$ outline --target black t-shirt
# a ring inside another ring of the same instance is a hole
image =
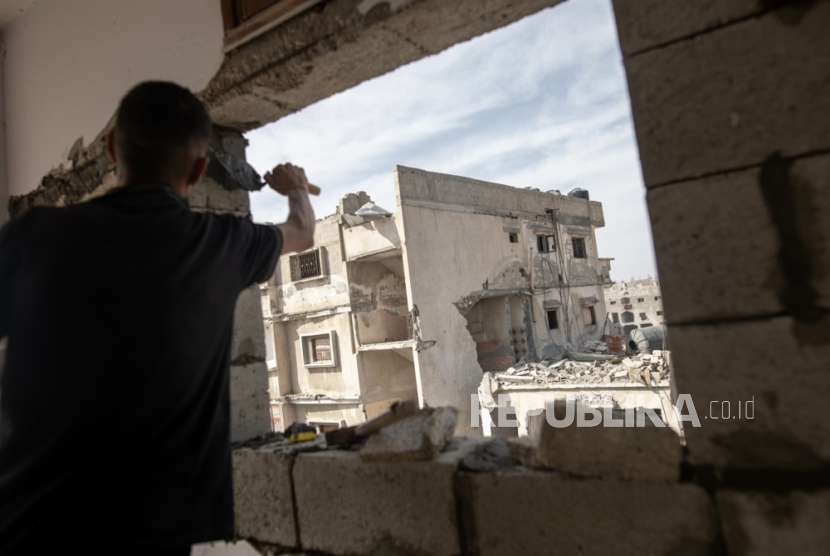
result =
[[[161,185],[133,185],[88,202],[64,208],[33,208],[0,230],[0,335],[9,338],[0,396],[0,554],[60,553],[79,549],[85,553],[123,554],[132,549],[171,546],[225,538],[233,535],[233,520],[229,420],[229,361],[235,302],[242,289],[270,278],[283,244],[278,228],[258,225],[240,217],[192,212],[176,193]]]

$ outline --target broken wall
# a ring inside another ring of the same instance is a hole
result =
[[[508,316],[509,309],[505,297],[484,298],[472,306],[465,316],[467,323],[467,329],[475,342],[478,364],[483,371],[508,369],[514,362],[513,351],[511,340],[511,329],[509,325]]]
[[[392,270],[382,262],[349,262],[349,286],[352,305],[357,326],[357,337],[360,344],[370,344],[409,340],[409,311],[407,301],[406,285],[404,277]]]

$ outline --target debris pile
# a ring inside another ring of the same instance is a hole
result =
[[[583,353],[603,354],[610,355],[613,354],[609,347],[605,342],[598,340],[593,340],[586,343],[583,349]]]
[[[649,386],[669,379],[668,351],[655,350],[650,354],[635,355],[627,357],[604,357],[600,360],[589,361],[575,360],[573,358],[586,359],[590,352],[584,352],[556,362],[544,361],[537,363],[527,363],[495,375],[497,381],[511,385],[524,384],[528,385],[601,383],[636,382]],[[592,349],[602,349],[602,346],[592,346]],[[603,342],[596,342],[604,346]]]
[[[319,433],[314,426],[296,421],[282,433],[270,433],[233,446],[237,448],[247,448],[257,450],[263,448],[295,452],[323,451],[330,449],[359,451],[361,460],[368,462],[424,461],[432,459],[444,450],[453,436],[457,424],[458,410],[452,407],[429,407],[421,409],[414,400],[394,402],[387,411],[362,424]],[[318,399],[313,396],[300,395],[295,399]]]

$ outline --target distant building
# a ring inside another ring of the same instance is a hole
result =
[[[481,434],[470,427],[470,395],[475,395],[484,371],[504,370],[520,362],[560,357],[566,348],[577,349],[603,335],[607,317],[602,288],[610,282],[610,259],[598,259],[595,229],[605,224],[601,204],[587,199],[587,192],[578,190],[570,195],[519,188],[398,166],[395,170],[397,211],[394,215],[376,206],[365,193],[349,194],[340,201],[336,213],[317,222],[314,250],[281,258],[273,277],[263,288],[273,413],[277,430],[297,420],[325,429],[357,424],[381,412],[397,399],[412,399],[429,406],[451,405],[460,409],[458,433]]]
[[[606,288],[604,294],[609,316],[612,324],[617,325],[623,334],[627,334],[634,329],[664,324],[662,297],[660,290],[659,281],[655,278],[644,279],[625,282],[616,282]]]

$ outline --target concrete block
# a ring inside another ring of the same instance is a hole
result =
[[[822,94],[830,83],[830,35],[826,31],[830,24],[830,3],[814,2],[797,24],[786,23],[776,11],[627,59],[626,67],[635,125],[645,182],[650,186],[759,164],[777,150],[786,156],[830,149],[830,119],[815,116],[830,113],[830,95]]]
[[[255,361],[264,361],[266,356],[265,347],[262,302],[262,295],[258,285],[253,285],[240,293],[236,305],[234,315],[234,325],[231,349],[231,363],[236,365],[249,363]]]
[[[461,474],[459,493],[465,497],[462,507],[467,546],[471,553],[481,556],[512,554],[527,556],[558,554],[636,556],[665,554],[704,555],[717,553],[717,529],[712,501],[702,489],[692,485],[622,482],[611,480],[575,480],[549,473],[533,472],[495,474]]]
[[[271,431],[270,412],[270,402],[267,389],[267,381],[268,371],[264,362],[254,362],[246,365],[232,365],[230,371],[231,440],[235,442],[247,440]],[[263,376],[265,381],[263,386]]]
[[[694,2],[655,0],[613,0],[621,49],[626,57],[645,49],[652,48],[724,25],[747,16],[761,12],[764,8],[758,0],[698,0]]]
[[[538,466],[577,475],[654,482],[679,482],[682,451],[679,438],[673,430],[667,427],[646,426],[640,427],[609,427],[602,424],[592,427],[577,427],[575,416],[574,421],[569,427],[555,428],[546,422],[542,424],[535,457]],[[564,400],[556,402],[554,408],[558,420],[565,421],[567,404]],[[622,420],[618,411],[612,416],[616,420]],[[577,406],[570,409],[576,416]],[[644,423],[650,424],[650,419],[646,416]]]
[[[255,284],[241,293],[237,302],[234,319],[234,328],[231,349],[231,419],[232,437],[234,441],[245,440],[271,431],[270,404],[268,392],[268,372],[265,362],[264,332],[260,291]]]
[[[781,187],[793,192],[795,209],[790,220],[799,223],[796,230],[779,229],[773,220],[772,209],[765,200],[759,182],[761,170],[752,169],[654,189],[647,194],[666,314],[672,323],[776,314],[785,310],[782,300],[793,287],[779,256],[781,246],[792,249],[790,235],[794,232],[800,236],[804,251],[799,260],[811,263],[812,275],[801,272],[797,275],[816,292],[818,306],[830,306],[830,220],[822,216],[830,207],[830,191],[826,186],[830,178],[830,156],[824,155],[795,160],[789,171],[789,182]]]
[[[826,526],[830,513],[830,491],[822,490],[815,492],[764,493],[752,492],[718,492],[716,499],[729,554],[738,554],[742,556],[759,556],[789,554],[812,555],[826,554],[830,543],[830,529]]]
[[[826,400],[830,398],[830,382],[827,378],[827,370],[830,366],[830,345],[827,341],[827,326],[820,323],[812,326],[800,324],[789,316],[769,319],[669,328],[676,384],[679,394],[690,394],[701,426],[697,428],[687,421],[684,426],[690,460],[697,465],[713,465],[717,467],[780,468],[798,469],[820,467],[830,460],[830,424],[826,417]]]
[[[290,547],[298,546],[297,530],[293,502],[293,491],[291,475],[295,454],[268,444],[257,449],[240,448],[233,451],[233,463],[234,504],[236,535],[241,538]]]
[[[419,461],[430,460],[442,450],[452,436],[456,426],[458,411],[451,407],[440,407],[438,408],[425,408],[417,414],[389,426],[372,435],[360,451],[361,460],[368,462]]]
[[[463,452],[444,453],[429,462],[363,463],[356,452],[331,451],[299,455],[294,466],[294,480],[300,533],[303,549],[316,550],[336,555],[372,553],[383,550],[396,550],[406,554],[459,555],[460,551],[453,483],[457,465]]]

